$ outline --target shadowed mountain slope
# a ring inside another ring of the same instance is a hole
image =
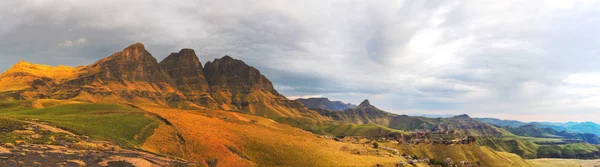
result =
[[[289,117],[308,117],[320,119],[321,116],[316,112],[309,110],[296,100],[289,100],[274,89],[272,83],[255,68],[246,64],[240,60],[234,59],[229,56],[225,56],[211,62],[207,62],[203,70],[210,87],[210,94],[219,105],[220,108],[227,110],[234,110],[270,118]]]
[[[159,63],[160,67],[166,71],[169,76],[173,79],[178,90],[182,91],[183,97],[175,96],[176,97],[168,100],[172,102],[178,102],[188,100],[194,103],[211,108],[218,107],[215,101],[209,94],[210,91],[208,83],[205,78],[202,69],[202,65],[195,53],[195,51],[191,49],[183,49],[176,53],[172,53],[162,61]]]
[[[344,110],[357,107],[356,105],[350,103],[346,103],[339,101],[331,101],[327,98],[311,98],[303,99],[305,98],[301,98],[296,100],[304,104],[307,108],[312,109],[324,109],[338,111]]]

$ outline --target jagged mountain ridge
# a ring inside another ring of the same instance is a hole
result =
[[[350,103],[345,103],[341,101],[331,101],[327,98],[300,98],[296,100],[302,103],[307,107],[311,109],[326,109],[330,110],[339,111],[357,107],[358,106]]]
[[[399,130],[412,131],[417,130],[440,131],[457,131],[466,135],[487,136],[500,136],[507,133],[507,132],[486,123],[477,120],[463,114],[448,118],[431,118],[402,115],[393,114],[379,109],[371,104],[369,100],[365,100],[355,108],[348,109],[341,111],[335,111],[324,109],[314,109],[320,114],[332,120],[357,124],[375,124]]]
[[[178,108],[203,108],[233,110],[250,113],[271,118],[284,117],[306,117],[321,119],[320,115],[313,111],[309,110],[300,103],[294,100],[289,100],[277,92],[273,87],[272,83],[255,68],[248,65],[242,61],[234,59],[229,56],[207,62],[204,68],[192,49],[183,49],[166,57],[163,61],[159,62],[149,53],[141,43],[135,43],[118,52],[87,66],[82,66],[74,68],[63,66],[54,67],[23,62],[18,63],[8,70],[0,75],[0,98],[12,100],[17,99],[41,99],[45,98],[67,100],[75,100],[99,103],[145,103]]]
[[[333,120],[348,122],[359,124],[366,124],[373,123],[382,125],[386,126],[389,125],[389,120],[396,114],[389,113],[385,111],[379,109],[374,106],[372,106],[368,100],[364,100],[361,104],[354,108],[350,108],[345,110],[339,111],[330,110],[321,108],[314,109],[322,115],[330,118]]]

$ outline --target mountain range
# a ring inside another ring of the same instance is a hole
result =
[[[600,125],[592,122],[566,122],[562,123],[554,122],[524,122],[512,120],[504,120],[493,118],[475,118],[478,120],[495,125],[502,126],[507,126],[518,127],[528,125],[534,125],[539,128],[550,128],[559,131],[565,131],[579,133],[589,133],[593,134],[600,135]]]
[[[203,67],[193,49],[183,49],[176,53],[172,53],[159,63],[146,49],[142,43],[136,43],[90,65],[72,68],[64,66],[54,67],[29,63],[22,61],[0,75],[0,99],[43,99],[74,100],[97,103],[145,103],[184,109],[219,109],[237,111],[273,118],[284,117],[307,117],[320,119],[319,115],[303,106],[300,102],[288,99],[274,89],[272,83],[255,68],[250,66],[239,60],[227,56],[207,62]]]

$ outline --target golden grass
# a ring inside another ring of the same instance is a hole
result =
[[[165,125],[161,125],[142,147],[162,153],[169,154],[179,151],[184,147],[187,154],[180,156],[185,159],[206,165],[216,162],[217,166],[372,166],[379,164],[391,166],[401,158],[377,155],[359,155],[353,154],[347,150],[364,149],[371,149],[360,145],[344,143],[318,138],[308,132],[261,117],[232,112],[212,110],[199,110],[191,111],[151,107],[143,107],[148,111],[155,113],[168,120],[186,142],[173,142],[176,131],[171,130]]]
[[[35,108],[43,108],[57,105],[68,104],[78,104],[82,103],[82,102],[70,100],[65,100],[47,99],[37,99],[32,102],[32,107]]]
[[[31,88],[30,83],[37,79],[44,78],[51,78],[56,79],[57,82],[60,82],[75,78],[81,72],[83,67],[74,68],[66,66],[59,66],[55,67],[44,65],[28,63],[29,62],[20,61],[11,68],[0,75],[0,92],[20,90]],[[19,73],[24,73],[28,75],[22,75]],[[12,76],[14,74],[17,76]]]
[[[166,155],[178,157],[185,157],[187,150],[181,140],[177,137],[178,132],[174,127],[164,124],[166,123],[161,123],[154,131],[153,135],[146,139],[145,143],[140,147],[143,149],[152,152],[156,153],[160,153]]]
[[[428,144],[410,145],[399,145],[391,143],[381,143],[382,145],[398,149],[401,154],[414,155],[442,160],[450,157],[455,163],[462,161],[479,162],[484,166],[504,167],[502,166],[511,167],[532,166],[532,165],[517,155],[512,153],[500,152],[495,151],[488,147],[483,147],[475,145],[434,145]]]
[[[526,160],[535,166],[538,167],[593,167],[600,166],[600,160],[589,160],[569,159],[558,159],[545,158],[541,159],[538,159]]]

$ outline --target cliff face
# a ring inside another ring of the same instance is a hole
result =
[[[299,117],[303,116],[320,117],[316,112],[309,110],[297,101],[288,99],[278,93],[273,87],[272,83],[255,68],[248,65],[242,61],[234,59],[229,56],[225,56],[211,62],[207,62],[203,70],[210,87],[210,94],[215,100],[221,108],[229,110],[236,110],[273,118],[282,117]]]
[[[266,91],[273,94],[280,95],[273,87],[272,83],[255,68],[248,65],[242,61],[234,59],[229,56],[225,56],[211,62],[207,62],[205,67],[203,71],[206,75],[208,81],[212,88],[227,88],[249,90],[261,90]]]
[[[182,92],[184,98],[190,101],[209,108],[213,108],[217,107],[217,104],[213,98],[209,94],[210,91],[208,83],[205,78],[202,69],[202,65],[195,53],[195,51],[191,49],[183,49],[176,53],[172,53],[162,61],[158,65],[166,71],[168,75],[172,78],[178,90]],[[177,101],[182,99],[170,99],[170,101]]]
[[[176,53],[172,53],[159,63],[145,48],[143,44],[136,43],[90,65],[74,68],[63,66],[53,67],[22,62],[0,75],[0,99],[37,99],[41,98],[64,99],[103,103],[145,103],[180,108],[207,108],[239,111],[272,118],[291,117],[308,117],[320,119],[320,115],[314,111],[309,110],[297,101],[288,99],[278,93],[273,87],[272,83],[255,68],[239,60],[226,56],[207,63],[204,68],[193,49],[183,49]]]

